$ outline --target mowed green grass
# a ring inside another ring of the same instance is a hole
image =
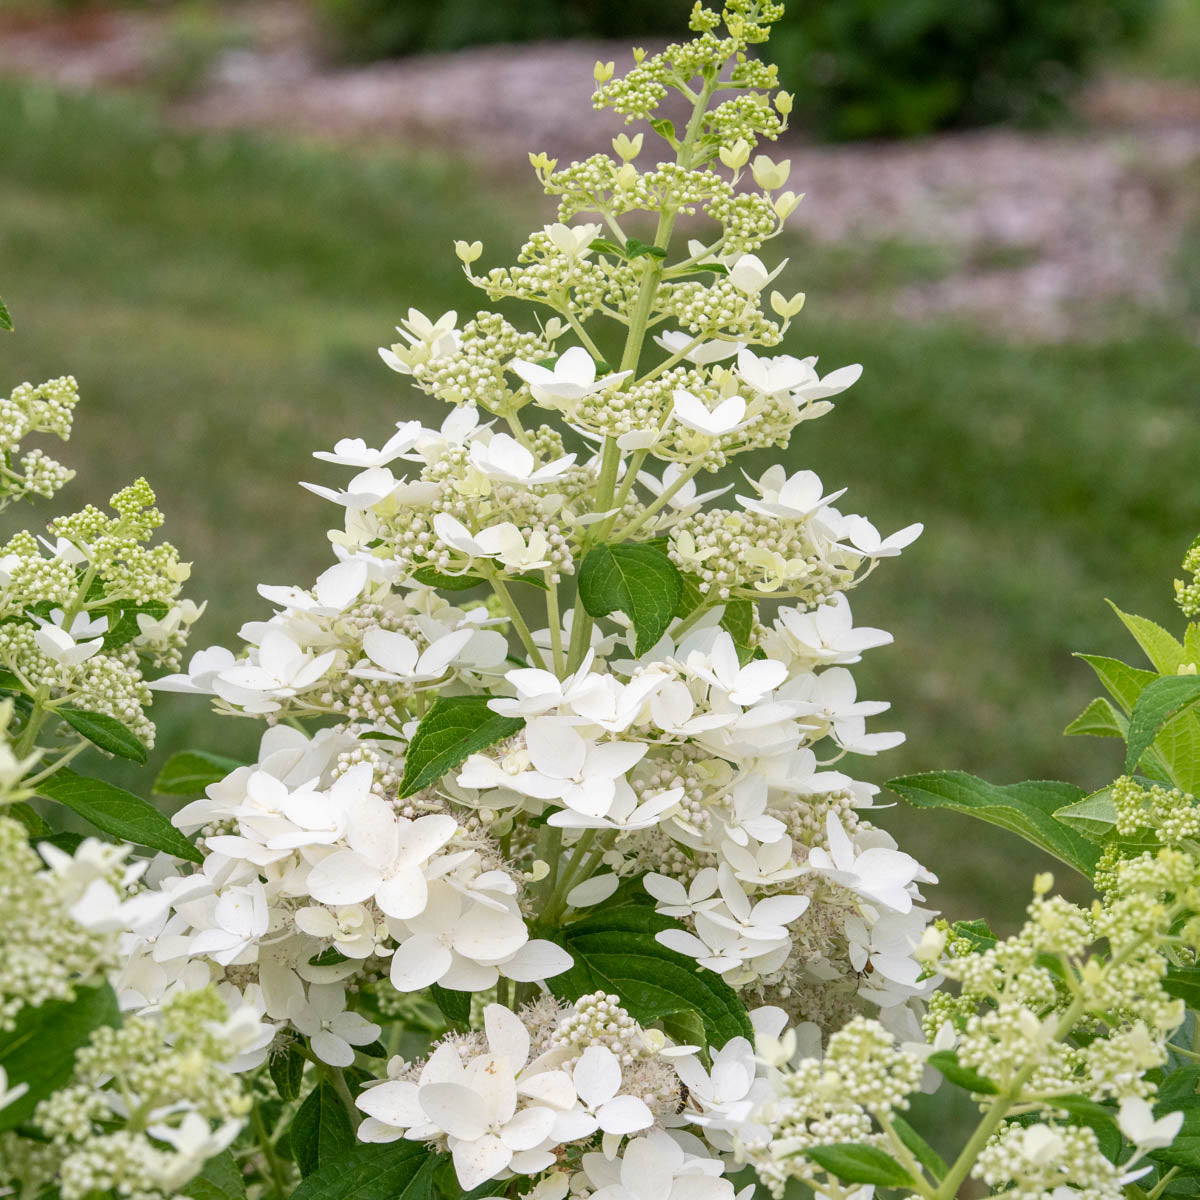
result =
[[[477,176],[451,160],[386,151],[352,154],[247,136],[167,134],[132,100],[67,97],[6,84],[0,90],[0,286],[19,328],[0,343],[0,365],[8,382],[75,373],[85,398],[67,456],[80,472],[62,505],[101,500],[138,473],[149,477],[168,516],[167,533],[196,564],[191,594],[210,603],[195,642],[230,642],[241,622],[265,614],[255,583],[307,582],[330,561],[323,533],[337,514],[295,481],[340,478],[309,455],[344,435],[383,437],[396,419],[440,416],[375,356],[408,306],[465,313],[486,302],[464,280],[450,248],[453,237],[483,238],[486,262],[505,262],[528,229],[550,219],[551,205],[524,184]],[[1137,655],[1103,600],[1171,622],[1170,583],[1184,549],[1200,526],[1199,351],[1183,330],[1147,323],[1144,334],[1104,344],[1018,345],[961,327],[833,317],[815,286],[841,260],[893,287],[929,268],[930,254],[891,245],[824,251],[793,242],[791,280],[811,297],[785,348],[796,354],[820,353],[825,367],[861,360],[868,372],[832,415],[797,432],[788,465],[813,468],[886,531],[921,519],[926,535],[900,559],[885,563],[855,598],[856,619],[893,630],[897,645],[874,653],[860,669],[860,694],[893,700],[894,712],[875,725],[908,730],[906,747],[853,769],[878,783],[899,772],[954,766],[1004,781],[1051,776],[1099,786],[1116,771],[1116,744],[1058,736],[1096,689],[1072,650]],[[1014,838],[959,818],[897,810],[881,818],[944,876],[934,903],[954,915],[1015,919],[1040,859]],[[255,723],[212,719],[201,702],[169,697],[159,707],[161,753],[190,743],[242,754],[258,734]]]

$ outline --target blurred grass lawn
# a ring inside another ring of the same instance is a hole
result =
[[[246,136],[166,134],[130,99],[65,97],[15,84],[0,85],[0,285],[19,330],[0,344],[0,361],[9,384],[73,372],[85,397],[68,457],[80,474],[59,507],[102,499],[140,472],[158,489],[169,535],[196,564],[191,594],[210,603],[195,644],[230,643],[240,622],[265,614],[255,583],[306,583],[330,561],[323,536],[332,510],[295,486],[299,479],[331,479],[308,455],[347,434],[380,439],[398,418],[440,418],[375,357],[410,304],[432,314],[487,305],[462,277],[449,245],[454,237],[483,238],[486,263],[506,262],[526,231],[550,218],[550,204],[523,184],[476,177],[449,159],[342,153]],[[1059,732],[1097,690],[1073,649],[1137,657],[1103,599],[1175,625],[1169,582],[1200,521],[1200,472],[1195,471],[1198,355],[1194,342],[1160,322],[1110,344],[1016,345],[946,323],[915,326],[869,316],[833,319],[821,296],[847,269],[892,288],[931,268],[927,252],[892,245],[819,249],[793,242],[791,278],[811,299],[785,350],[821,354],[825,367],[862,360],[868,372],[832,415],[798,433],[789,465],[812,467],[885,531],[922,519],[927,533],[901,560],[885,564],[855,599],[856,620],[892,629],[898,642],[860,667],[861,695],[892,699],[894,726],[909,731],[908,745],[857,772],[878,782],[904,771],[956,766],[1003,782],[1049,776],[1099,786],[1117,770],[1114,744],[1061,738]],[[944,877],[934,903],[955,916],[989,915],[1005,926],[1020,914],[1028,878],[1045,864],[1016,839],[961,819],[896,810],[884,822]],[[236,755],[253,745],[258,725],[212,718],[198,701],[170,697],[159,705],[159,751],[197,744]]]

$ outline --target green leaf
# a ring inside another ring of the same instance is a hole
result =
[[[1096,674],[1101,683],[1118,703],[1127,715],[1131,712],[1138,696],[1146,685],[1159,677],[1157,673],[1133,667],[1116,659],[1098,655],[1078,654],[1074,656],[1088,663]]]
[[[988,950],[996,946],[999,939],[984,919],[975,919],[968,921],[959,921],[954,923],[952,927],[953,933],[958,937],[968,940],[971,944],[973,952],[978,953]]]
[[[0,331],[7,331],[12,332],[14,328],[9,311],[5,305],[2,298],[0,298]]]
[[[80,776],[67,769],[62,769],[40,782],[38,788],[40,794],[69,808],[102,832],[134,844],[165,852],[196,863],[204,862],[198,849],[174,827],[164,815],[142,798],[106,782]]]
[[[752,650],[753,629],[755,612],[753,603],[748,599],[733,599],[726,602],[720,624],[732,637],[741,658],[744,662]]]
[[[1147,618],[1125,613],[1110,600],[1110,606],[1134,637],[1159,674],[1174,675],[1184,660],[1184,647],[1166,630]]]
[[[322,1080],[309,1094],[297,1112],[290,1126],[288,1136],[294,1159],[302,1176],[309,1176],[321,1166],[343,1154],[356,1143],[354,1128],[346,1108],[332,1084]]]
[[[1058,810],[1083,798],[1083,790],[1069,783],[1053,781],[1031,781],[1008,785],[995,785],[962,772],[932,772],[892,779],[887,786],[911,804],[924,808],[947,808],[972,815],[1018,834],[1090,878],[1098,860],[1099,850],[1074,830],[1055,822],[1053,814]]]
[[[319,952],[308,960],[309,965],[318,967],[333,966],[348,961],[348,957],[331,945]]]
[[[408,747],[399,795],[405,798],[437,781],[469,756],[515,733],[524,726],[524,719],[499,716],[487,706],[491,696],[483,695],[439,698],[419,724]]]
[[[714,273],[720,275],[729,275],[729,268],[720,262],[713,261],[696,264],[692,269],[693,272],[700,272],[705,271]]]
[[[68,707],[56,709],[57,714],[74,730],[102,750],[125,759],[144,764],[147,760],[147,749],[123,724],[107,714],[95,713]]]
[[[431,988],[433,998],[438,1008],[449,1021],[458,1025],[469,1026],[471,1010],[471,993],[444,988],[435,983]]]
[[[245,1180],[230,1150],[209,1159],[200,1173],[180,1193],[192,1200],[238,1200],[246,1196]]]
[[[804,1151],[805,1156],[842,1181],[857,1184],[871,1184],[884,1187],[911,1188],[917,1183],[907,1170],[883,1151],[876,1148],[852,1143],[813,1147]]]
[[[1185,1168],[1200,1169],[1200,1097],[1192,1096],[1185,1100],[1154,1107],[1154,1116],[1159,1119],[1171,1111],[1183,1111],[1184,1119],[1181,1128],[1170,1146],[1152,1152],[1150,1156],[1158,1161]]]
[[[1187,627],[1184,640],[1184,663],[1200,663],[1200,622],[1190,622]]]
[[[440,1163],[440,1156],[432,1154],[423,1143],[400,1140],[392,1143],[357,1143],[340,1155],[331,1159],[303,1180],[291,1194],[291,1200],[430,1200],[433,1195],[432,1179]]]
[[[168,614],[169,606],[161,601],[150,601],[143,604],[112,605],[96,611],[109,615],[109,627],[103,638],[103,650],[109,651],[123,647],[139,635],[141,631],[137,621],[138,614],[144,614],[160,620]]]
[[[586,611],[593,617],[604,617],[617,610],[625,613],[632,623],[636,632],[635,654],[642,655],[665,634],[683,595],[683,582],[679,572],[664,551],[656,546],[646,544],[598,545],[586,555],[580,567],[578,581],[579,597]]]
[[[921,1165],[925,1167],[935,1179],[941,1179],[948,1169],[944,1159],[920,1134],[914,1127],[896,1113],[891,1116],[891,1124],[905,1146],[913,1155]]]
[[[1097,696],[1065,729],[1063,734],[1070,736],[1125,737],[1128,726],[1128,720],[1116,711],[1109,700]]]
[[[625,256],[631,260],[638,257],[647,256],[663,259],[667,257],[667,250],[633,237],[627,239],[625,249]]]
[[[694,961],[656,942],[655,933],[680,926],[646,906],[631,905],[609,910],[559,929],[541,931],[540,935],[554,939],[570,953],[575,963],[571,969],[546,981],[554,995],[569,1001],[598,989],[617,994],[633,1017],[644,1025],[680,1013],[694,1013],[702,1020],[708,1045],[719,1047],[736,1035],[754,1039],[746,1010],[736,994],[715,972],[697,968]]]
[[[454,575],[444,573],[430,566],[426,566],[417,569],[412,576],[416,581],[427,586],[437,587],[446,590],[466,590],[480,585],[486,581],[482,577],[470,574]]]
[[[1076,803],[1065,806],[1055,811],[1053,818],[1091,841],[1100,843],[1105,840],[1116,824],[1117,813],[1112,798],[1112,790],[1110,785],[1092,793]]]
[[[649,121],[651,129],[670,143],[674,148],[678,148],[678,144],[674,127],[673,122],[665,118],[654,118]]]
[[[49,1001],[37,1007],[25,1006],[17,1015],[14,1028],[0,1034],[0,1066],[6,1071],[9,1087],[27,1083],[29,1089],[19,1098],[0,1109],[0,1131],[12,1129],[28,1120],[40,1100],[63,1087],[72,1076],[76,1051],[87,1043],[93,1030],[102,1025],[119,1026],[120,1016],[116,996],[107,983],[94,987],[77,987],[74,1001]]]
[[[705,597],[700,580],[697,576],[687,573],[681,573],[681,596],[674,613],[676,617],[683,618],[688,616],[705,602]]]
[[[1125,767],[1126,773],[1133,773],[1145,752],[1154,742],[1165,726],[1200,700],[1200,675],[1174,675],[1158,678],[1147,684],[1138,696],[1130,719]],[[1172,768],[1171,756],[1166,755],[1168,768]]]
[[[190,750],[178,753],[169,758],[162,768],[153,785],[153,791],[157,794],[189,797],[203,795],[208,786],[218,782],[244,764],[234,759],[200,750]]]
[[[1168,967],[1166,975],[1162,983],[1163,989],[1170,995],[1184,1000],[1190,1009],[1200,1011],[1200,967],[1184,967],[1172,965]]]
[[[974,1093],[985,1094],[998,1094],[999,1088],[993,1082],[972,1069],[959,1064],[955,1051],[938,1051],[928,1056],[925,1062],[937,1070],[950,1082]]]
[[[294,1101],[300,1094],[305,1063],[305,1058],[298,1044],[291,1040],[283,1050],[271,1053],[268,1062],[269,1073],[282,1100],[286,1102]]]
[[[24,802],[17,802],[7,806],[3,810],[4,815],[16,820],[25,827],[31,840],[41,840],[50,837],[54,831],[50,827],[31,805]]]
[[[625,256],[625,249],[618,244],[608,239],[594,239],[590,244],[589,248],[596,253],[607,254],[612,254],[624,258]]]

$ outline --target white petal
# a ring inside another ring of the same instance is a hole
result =
[[[491,1134],[472,1141],[459,1141],[454,1147],[452,1153],[454,1165],[460,1186],[468,1191],[501,1173],[511,1162],[514,1153],[499,1139]]]
[[[419,1104],[429,1120],[451,1136],[469,1141],[473,1141],[483,1136],[489,1128],[489,1115],[482,1099],[466,1085],[453,1083],[430,1083],[420,1087],[418,1094]]]
[[[344,1068],[353,1064],[354,1054],[350,1046],[345,1040],[326,1030],[322,1030],[312,1036],[310,1043],[314,1054],[322,1061],[332,1066]]]
[[[591,1045],[584,1052],[575,1067],[572,1076],[578,1095],[584,1103],[593,1108],[613,1098],[621,1087],[622,1075],[620,1064],[613,1052],[603,1045]]]
[[[418,934],[409,937],[396,950],[392,956],[390,970],[391,983],[401,992],[418,991],[440,980],[450,968],[453,960],[451,952],[434,935]]]
[[[607,1102],[596,1113],[600,1129],[609,1134],[626,1134],[650,1127],[654,1122],[653,1113],[640,1098],[622,1094]]]
[[[501,1140],[513,1151],[532,1150],[544,1141],[555,1124],[555,1113],[548,1108],[532,1107],[517,1112],[500,1131]]]
[[[619,879],[616,874],[609,872],[584,881],[572,888],[566,896],[567,904],[577,909],[596,905],[610,897],[619,887]]]
[[[488,1044],[493,1054],[508,1061],[515,1075],[525,1064],[529,1056],[530,1042],[528,1031],[519,1017],[505,1006],[493,1003],[485,1008],[484,1021]]]
[[[308,875],[307,886],[310,896],[322,903],[341,905],[361,902],[371,897],[382,881],[382,873],[360,855],[350,850],[336,852],[321,860]]]

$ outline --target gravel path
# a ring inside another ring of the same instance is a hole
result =
[[[1097,311],[1134,307],[1169,312],[1177,301],[1172,264],[1179,238],[1195,215],[1195,182],[1200,176],[1200,89],[1112,81],[1089,97],[1090,132],[1071,135],[1033,135],[1004,129],[942,135],[912,142],[821,146],[790,138],[783,152],[792,159],[792,184],[808,194],[794,221],[820,243],[893,241],[938,247],[956,267],[926,282],[900,287],[888,301],[897,312],[915,318],[948,312],[1018,334],[1055,338],[1078,332]],[[624,44],[577,42],[494,47],[337,70],[320,65],[301,9],[280,0],[236,8],[248,44],[215,54],[204,87],[167,107],[169,118],[184,127],[282,129],[330,139],[449,146],[489,167],[522,162],[528,149],[545,149],[563,159],[606,148],[613,131],[612,113],[594,113],[588,104],[593,61],[628,55]],[[0,71],[82,88],[121,86],[151,78],[177,31],[167,13],[123,12],[50,23],[0,15]]]

